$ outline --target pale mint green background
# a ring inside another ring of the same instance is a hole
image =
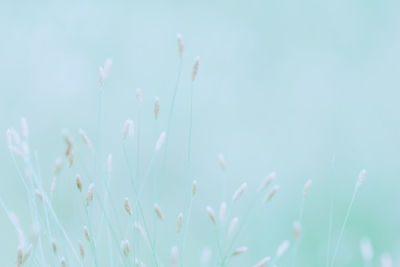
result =
[[[389,252],[394,256],[396,264],[400,264],[399,170],[400,130],[399,80],[400,64],[400,2],[392,0],[339,1],[291,0],[209,1],[4,1],[0,2],[0,130],[3,134],[12,125],[17,127],[21,116],[26,116],[30,124],[32,144],[39,153],[41,166],[47,185],[51,182],[54,159],[64,151],[61,130],[67,128],[74,133],[82,126],[94,140],[97,112],[98,68],[108,56],[113,58],[113,66],[105,87],[103,139],[107,139],[102,151],[114,153],[116,175],[112,188],[119,199],[125,198],[126,172],[120,145],[120,130],[125,118],[137,119],[136,87],[143,88],[144,98],[142,115],[143,169],[149,159],[158,133],[166,128],[167,112],[178,69],[178,57],[175,35],[180,31],[184,41],[183,74],[173,121],[168,158],[168,176],[164,182],[162,202],[167,218],[161,229],[160,255],[167,262],[170,247],[175,243],[175,216],[182,208],[188,126],[188,102],[192,62],[197,55],[201,56],[200,71],[195,88],[193,126],[193,171],[199,182],[199,197],[195,200],[193,224],[186,251],[194,267],[204,244],[215,248],[212,228],[203,209],[209,203],[216,208],[221,201],[220,188],[222,174],[217,165],[217,153],[224,152],[228,165],[229,193],[243,181],[248,181],[251,192],[268,172],[277,170],[281,191],[269,208],[260,207],[236,244],[249,246],[248,253],[232,261],[230,266],[250,266],[262,257],[273,253],[282,239],[291,238],[291,224],[297,216],[303,183],[310,178],[314,181],[306,203],[303,228],[304,236],[298,252],[298,266],[325,266],[329,197],[329,176],[333,177],[335,197],[334,240],[337,236],[360,169],[367,169],[367,177],[354,206],[337,262],[339,266],[362,266],[358,239],[368,235],[374,243],[377,267],[380,253]],[[19,216],[25,229],[29,228],[29,216],[26,199],[4,142],[0,142],[0,195]],[[76,171],[68,170],[59,181],[56,204],[70,230],[78,235],[80,227],[72,178]],[[0,211],[1,241],[0,252],[1,266],[13,266],[17,244],[16,234],[4,213]],[[156,126],[153,119],[152,107],[155,95],[161,98],[160,120]],[[292,256],[289,252],[279,266],[292,266]],[[238,211],[240,217],[249,199],[247,195]],[[334,170],[329,167],[334,154],[336,159]],[[146,207],[151,214],[151,193]]]

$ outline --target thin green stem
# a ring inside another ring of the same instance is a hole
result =
[[[333,195],[333,178],[329,177],[330,198],[329,218],[328,235],[327,248],[326,267],[330,266],[329,265],[329,261],[330,257],[332,233],[333,219],[334,200]],[[333,157],[332,162],[331,168],[333,173],[335,161],[335,157]]]
[[[350,203],[348,207],[344,221],[341,228],[339,236],[334,253],[332,259],[331,263],[331,267],[333,267],[334,266],[337,254],[340,247],[341,242],[343,235],[345,227],[349,218],[354,201],[358,191],[358,188],[356,187],[355,186],[354,190]]]

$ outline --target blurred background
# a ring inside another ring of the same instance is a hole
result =
[[[337,266],[362,266],[359,241],[364,236],[371,238],[375,253],[374,265],[378,266],[380,254],[389,252],[398,264],[400,260],[399,170],[400,124],[399,85],[400,3],[394,0],[306,1],[287,0],[273,1],[258,0],[242,1],[71,1],[1,1],[0,8],[1,59],[0,70],[0,130],[3,134],[11,126],[18,128],[20,117],[25,115],[30,126],[31,150],[37,151],[44,181],[49,187],[53,177],[55,158],[63,155],[65,147],[61,132],[66,129],[74,135],[82,158],[90,158],[77,134],[77,129],[82,127],[93,141],[96,135],[98,95],[98,69],[108,57],[114,59],[111,73],[105,84],[100,159],[105,163],[107,153],[113,153],[115,173],[111,185],[114,198],[120,202],[127,195],[128,171],[122,152],[121,131],[124,121],[129,118],[134,120],[141,139],[140,170],[144,173],[152,154],[159,133],[167,128],[167,118],[179,65],[176,34],[181,33],[185,48],[182,60],[183,69],[172,122],[167,159],[166,175],[160,183],[160,200],[166,219],[158,228],[160,258],[167,262],[170,248],[176,241],[176,216],[183,208],[185,186],[191,71],[195,57],[200,56],[199,76],[194,86],[192,153],[192,175],[199,182],[198,196],[194,202],[192,219],[185,252],[188,266],[199,266],[201,250],[209,246],[216,257],[215,234],[204,208],[209,204],[217,210],[222,200],[221,193],[224,177],[228,180],[226,187],[229,196],[245,180],[250,191],[236,207],[235,214],[241,218],[251,201],[251,196],[268,173],[276,171],[281,190],[268,206],[259,205],[235,244],[248,246],[248,252],[232,260],[228,266],[251,266],[266,255],[273,255],[283,239],[292,239],[292,223],[298,216],[303,185],[308,178],[314,182],[305,202],[301,242],[298,248],[297,266],[325,266],[327,248],[330,192],[334,194],[333,239],[335,243],[360,170],[367,169],[367,177],[355,201],[338,256]],[[0,142],[0,196],[18,216],[24,229],[28,232],[31,225],[26,195],[4,142]],[[79,165],[72,169],[66,169],[58,180],[54,203],[66,228],[77,236],[81,232],[74,181],[74,174],[79,171]],[[0,212],[2,266],[14,266],[18,237],[5,213]],[[150,186],[145,195],[144,206],[151,219],[153,195]],[[154,120],[153,105],[156,95],[160,98],[161,108],[158,121]],[[140,114],[135,96],[137,87],[143,88],[143,101]],[[278,265],[288,266],[292,265],[293,253],[291,249]],[[135,160],[136,143],[134,139],[127,144],[130,159]],[[220,152],[226,157],[227,171],[220,170],[217,156]],[[160,156],[150,177],[160,176]]]

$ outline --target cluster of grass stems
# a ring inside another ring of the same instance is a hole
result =
[[[173,89],[167,117],[167,128],[159,134],[151,159],[144,171],[140,170],[142,90],[137,89],[136,94],[138,106],[136,124],[131,120],[126,121],[122,130],[122,151],[129,171],[130,195],[115,200],[110,191],[110,183],[112,179],[112,155],[108,155],[104,165],[101,145],[103,94],[106,89],[105,83],[111,68],[112,62],[109,58],[99,71],[98,112],[96,137],[94,144],[81,128],[77,133],[88,150],[93,160],[92,168],[83,165],[75,150],[74,137],[67,133],[63,134],[66,145],[65,156],[57,160],[50,190],[46,189],[40,169],[38,153],[30,150],[28,125],[25,119],[21,119],[21,132],[11,128],[7,131],[7,142],[11,157],[27,196],[33,231],[32,237],[27,239],[16,216],[0,197],[0,203],[17,232],[19,244],[16,255],[16,266],[169,266],[176,267],[200,265],[231,266],[235,258],[246,252],[248,247],[239,245],[237,241],[258,202],[264,202],[267,206],[279,191],[279,185],[275,183],[276,174],[272,172],[266,176],[250,201],[244,215],[240,218],[234,216],[235,203],[239,201],[247,189],[247,183],[243,182],[230,198],[226,190],[226,163],[223,154],[218,155],[219,164],[224,174],[221,189],[223,199],[217,215],[211,206],[207,206],[204,212],[208,217],[215,231],[210,234],[215,239],[217,251],[212,255],[208,249],[203,251],[201,259],[189,261],[184,258],[187,238],[190,234],[189,227],[193,204],[196,199],[197,185],[191,166],[194,89],[199,67],[199,57],[195,60],[192,70],[189,104],[188,140],[184,182],[185,193],[183,210],[176,215],[176,226],[177,236],[174,247],[168,248],[170,257],[168,261],[163,260],[158,253],[166,248],[159,248],[157,242],[158,225],[164,218],[158,192],[160,186],[166,178],[166,163],[174,109],[183,66],[183,42],[178,34],[179,67],[175,85]],[[70,234],[59,218],[60,210],[56,210],[53,204],[53,196],[58,178],[65,164],[71,168],[76,164],[86,172],[76,175],[74,182],[81,199],[82,206],[85,216],[81,226],[80,238]],[[311,180],[307,180],[301,194],[298,218],[294,221],[292,238],[281,242],[274,253],[259,256],[259,260],[253,263],[253,267],[276,266],[289,249],[293,250],[293,267],[297,265],[297,251],[300,244],[301,230],[306,197],[311,185]],[[341,240],[357,194],[365,176],[365,171],[361,171],[335,246],[331,246],[332,242],[333,194],[330,198],[326,267],[334,267],[340,250]],[[143,194],[157,157],[161,162],[159,174],[153,179],[154,216],[151,228],[142,203]],[[134,164],[129,158],[129,150],[127,143],[136,136],[136,160]],[[129,225],[122,226],[120,215],[116,210],[122,210],[129,219]],[[160,110],[160,100],[156,98],[154,104],[154,117],[156,121]],[[369,266],[368,249],[363,242],[365,265]],[[99,250],[100,245],[106,246],[109,255],[100,255]],[[387,257],[381,263],[390,262]]]

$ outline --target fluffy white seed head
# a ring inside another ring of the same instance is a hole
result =
[[[112,162],[113,164],[112,159],[112,155],[110,154],[108,154],[107,161],[107,170],[108,174],[111,174],[112,170]]]
[[[194,196],[196,194],[197,190],[197,182],[195,179],[192,184],[192,196]]]
[[[145,230],[141,224],[139,222],[135,221],[134,224],[134,228],[145,238],[146,238],[146,234]]]
[[[233,195],[232,200],[235,201],[240,197],[242,196],[247,186],[247,183],[244,182],[244,183],[240,185],[238,189],[237,189]]]
[[[178,248],[175,246],[171,248],[170,257],[171,267],[177,267],[178,265]]]
[[[245,253],[248,249],[247,247],[243,246],[241,247],[240,247],[234,250],[233,254],[234,256],[239,255]]]
[[[220,153],[218,156],[218,161],[220,166],[222,170],[225,170],[226,168],[226,163],[224,155]]]
[[[213,209],[209,206],[207,206],[206,209],[208,215],[210,219],[214,224],[215,222],[215,214]]]
[[[194,81],[196,79],[199,67],[199,62],[200,58],[198,57],[196,57],[193,67],[192,72],[192,81]]]
[[[357,189],[361,186],[364,181],[366,174],[366,170],[364,169],[360,172],[359,176],[356,186]]]
[[[55,161],[55,173],[57,176],[60,172],[62,167],[62,158],[58,157]]]
[[[122,135],[125,140],[128,137],[133,137],[134,133],[134,124],[132,120],[128,119],[127,119],[124,124],[122,131]]]
[[[181,34],[177,34],[177,38],[178,48],[179,56],[182,56],[184,48],[184,47]]]
[[[312,180],[310,178],[309,181],[308,179],[304,185],[303,192],[303,196],[305,197],[309,191],[312,184]]]
[[[124,207],[127,213],[131,216],[132,214],[132,208],[128,198],[125,198],[124,203]]]
[[[236,230],[238,225],[238,221],[239,221],[237,217],[234,217],[231,221],[229,225],[228,232],[228,236],[231,237],[232,235]]]
[[[219,214],[219,218],[220,222],[223,222],[225,219],[227,207],[227,203],[226,202],[222,202],[220,205]]]
[[[22,136],[26,139],[28,139],[29,135],[29,130],[26,118],[24,117],[22,117],[21,120],[21,130]]]
[[[211,258],[212,254],[212,252],[210,248],[206,247],[204,248],[203,248],[200,256],[200,260],[203,265],[204,265],[208,264]]]
[[[268,195],[266,199],[266,201],[270,201],[275,195],[278,191],[280,187],[279,185],[275,185],[272,189]]]
[[[86,146],[90,149],[92,148],[92,143],[90,139],[88,137],[86,133],[83,129],[80,128],[78,131],[80,136],[81,136],[82,139]]]
[[[87,206],[89,206],[93,199],[94,191],[94,185],[93,183],[89,185],[87,194],[86,198],[86,202]]]
[[[262,183],[260,188],[261,190],[267,188],[276,178],[276,172],[272,172],[268,174]]]
[[[160,150],[164,143],[166,138],[166,133],[163,131],[160,135],[156,143],[155,150],[158,151]]]
[[[104,85],[103,84],[105,80],[109,75],[112,65],[112,59],[109,58],[105,60],[104,66],[99,66],[99,81],[100,85]]]
[[[262,267],[266,266],[270,261],[271,259],[272,258],[268,256],[262,259],[257,263],[252,267]]]
[[[381,267],[391,267],[393,266],[392,259],[391,255],[387,253],[384,253],[381,257]]]
[[[157,97],[155,98],[154,107],[154,114],[156,120],[158,117],[158,116],[160,109],[160,102],[159,97]]]
[[[371,242],[368,238],[362,238],[360,241],[360,248],[361,254],[365,262],[371,262],[373,257],[373,250]]]
[[[290,245],[290,242],[288,240],[284,240],[280,245],[277,250],[276,255],[278,257],[280,257],[286,252]]]
[[[143,97],[142,90],[141,88],[137,88],[136,91],[136,98],[139,103],[141,103],[143,101]]]
[[[181,232],[180,231],[182,227],[183,219],[183,214],[182,212],[178,214],[177,223],[177,232]]]
[[[159,206],[156,202],[153,206],[154,208],[154,210],[157,216],[160,220],[163,220],[163,215]]]
[[[296,241],[300,239],[301,233],[301,225],[299,221],[295,221],[293,224],[293,236]]]

